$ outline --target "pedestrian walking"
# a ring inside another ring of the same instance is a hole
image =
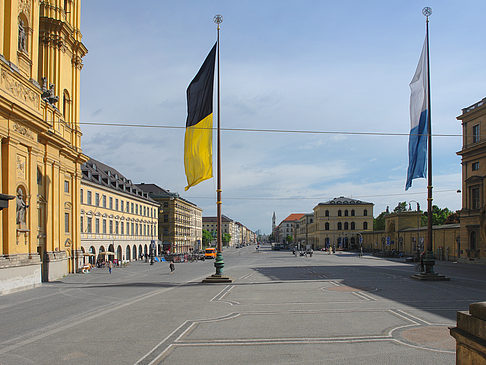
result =
[[[112,272],[113,264],[114,263],[110,260],[108,264],[109,273],[111,274]]]
[[[175,266],[173,260],[171,260],[169,264],[170,272],[173,273],[175,269]]]

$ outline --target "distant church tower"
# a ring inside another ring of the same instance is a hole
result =
[[[272,234],[275,230],[276,226],[276,217],[275,212],[273,212],[272,223]]]

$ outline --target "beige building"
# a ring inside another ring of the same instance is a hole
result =
[[[296,243],[300,246],[298,247],[305,248],[308,244],[312,248],[314,248],[314,239],[313,241],[314,236],[312,233],[315,231],[311,229],[311,226],[314,226],[314,213],[307,213],[303,214],[296,226]]]
[[[373,203],[366,202],[341,196],[324,203],[319,203],[314,209],[314,227],[310,227],[311,235],[311,239],[315,249],[319,249],[331,246],[335,246],[338,249],[354,249],[359,247],[359,233],[363,231],[373,230]]]
[[[254,232],[253,232],[241,223],[239,222],[235,222],[236,227],[235,228],[236,240],[235,238],[234,243],[237,245],[245,245],[252,244],[256,242],[256,237]]]
[[[80,75],[83,57],[88,51],[81,42],[80,21],[80,0],[58,1],[0,0],[0,173],[2,201],[7,205],[6,198],[18,196],[0,211],[0,234],[2,241],[0,248],[0,294],[37,285],[42,281],[54,280],[76,270],[80,260],[79,201],[81,166],[87,159],[81,152],[81,131],[79,126],[80,88]]]
[[[222,234],[226,233],[231,236],[229,243],[224,245],[230,247],[234,247],[238,239],[238,227],[235,221],[228,217],[222,214]],[[217,217],[202,217],[202,228],[213,234],[213,237],[215,237],[214,242],[216,242],[217,228]]]
[[[188,253],[202,248],[202,209],[195,204],[179,196],[179,194],[171,192],[160,187],[154,184],[149,184],[141,183],[136,186],[150,195],[149,196],[160,204],[158,228],[159,226],[159,240],[163,243],[165,251],[169,250],[173,253]]]
[[[162,247],[157,244],[158,229],[157,224],[158,220],[159,204],[148,196],[148,194],[137,187],[128,179],[113,168],[93,159],[91,159],[82,166],[82,175],[80,195],[81,208],[80,217],[81,249],[85,258],[85,263],[89,261],[93,264],[98,260],[117,259],[120,263],[139,259],[146,254],[150,255],[150,245],[154,240],[156,254],[162,254]]]
[[[482,261],[486,262],[486,185],[485,183],[486,171],[486,98],[466,108],[462,109],[462,114],[456,118],[462,121],[463,133],[463,143],[462,150],[456,153],[462,157],[462,209],[460,212],[460,239],[458,244],[459,258],[463,258],[469,260]]]

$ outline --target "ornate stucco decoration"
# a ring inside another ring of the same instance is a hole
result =
[[[17,178],[24,180],[26,179],[26,159],[24,156],[18,155],[17,154],[16,163]]]
[[[35,140],[35,136],[33,135],[32,131],[18,123],[14,123],[12,129],[16,132],[32,140]]]
[[[24,13],[30,20],[31,6],[32,8],[32,1],[30,0],[19,0],[18,6],[19,10],[18,12],[20,13]]]
[[[0,84],[4,90],[6,90],[9,94],[17,99],[23,103],[28,105],[36,110],[39,110],[39,95],[28,87],[23,84],[15,79],[11,74],[2,68],[0,78]]]

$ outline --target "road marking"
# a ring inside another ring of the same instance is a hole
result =
[[[197,323],[214,322],[222,321],[235,318],[239,316],[239,313],[231,313],[225,316],[212,319],[205,319],[193,321],[186,320],[178,327],[168,335],[154,347],[145,355],[136,362],[135,365],[152,365],[157,363],[161,361],[168,352],[174,345],[174,343],[179,342],[182,337],[194,327]]]
[[[396,309],[395,311],[404,314],[406,316],[410,317],[423,324],[430,325],[432,325],[433,324],[429,322],[413,315],[400,309]]]

